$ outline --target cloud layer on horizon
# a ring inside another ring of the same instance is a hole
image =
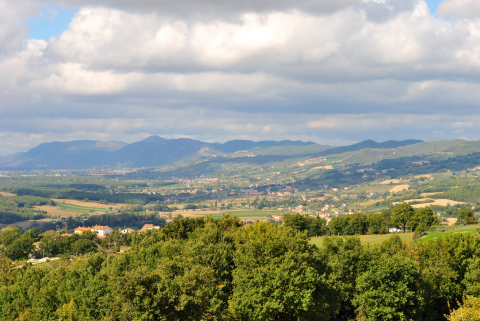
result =
[[[479,103],[480,39],[480,5],[470,0],[446,0],[437,7],[438,18],[432,16],[423,0],[264,1],[176,1],[117,1],[58,0],[57,4],[81,8],[62,34],[47,41],[27,38],[25,20],[40,13],[42,2],[36,0],[11,2],[0,0],[0,74],[9,76],[0,78],[0,155],[23,151],[43,141],[85,139],[136,141],[154,133],[167,137],[188,137],[212,141],[225,141],[229,139],[299,139],[334,145],[348,143],[370,138],[378,140],[415,138],[427,140],[459,138],[480,139],[475,129],[480,123]]]

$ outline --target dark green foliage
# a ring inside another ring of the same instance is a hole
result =
[[[52,200],[45,198],[41,197],[29,196],[20,196],[6,197],[0,196],[0,224],[10,224],[21,221],[32,219],[40,219],[44,218],[44,211],[36,210],[33,206],[49,205],[54,206],[55,204]]]
[[[59,234],[53,237],[48,236],[44,236],[41,240],[39,246],[40,250],[37,255],[44,254],[47,256],[56,256],[62,254],[82,254],[94,252],[98,251],[98,245],[100,241],[96,236],[96,235],[90,232],[84,232],[81,234],[74,234],[70,236],[62,235]]]
[[[121,254],[107,254],[97,253],[98,238],[90,233],[68,236],[38,234],[34,230],[22,233],[18,230],[5,231],[0,237],[10,246],[19,247],[14,251],[23,258],[34,238],[41,238],[40,247],[48,252],[69,253],[95,252],[74,257],[74,262],[62,261],[58,267],[13,269],[9,260],[0,258],[0,320],[28,319],[35,320],[408,320],[430,321],[445,320],[450,310],[457,308],[457,302],[462,303],[464,294],[479,295],[480,235],[454,234],[427,242],[404,243],[395,235],[379,246],[363,247],[357,237],[326,237],[321,248],[311,245],[306,234],[291,228],[262,223],[243,227],[237,217],[225,215],[219,220],[211,218],[177,219],[163,229],[125,236],[117,231],[103,239],[102,246],[131,243],[131,249]]]
[[[327,231],[325,219],[318,217],[306,216],[298,214],[284,214],[283,218],[285,226],[292,228],[299,231],[307,231],[307,236],[317,236],[326,234]]]
[[[356,279],[362,272],[366,270],[366,266],[370,260],[370,255],[361,244],[359,239],[354,237],[349,237],[343,238],[337,237],[325,238],[324,247],[321,252],[328,264],[328,274],[329,281],[336,288],[340,301],[340,307],[338,315],[333,320],[347,320],[355,318],[355,308],[352,303],[356,293]]]
[[[55,199],[68,199],[83,200],[87,199],[93,201],[101,201],[111,203],[118,203],[141,204],[143,205],[152,202],[163,201],[163,197],[155,194],[133,193],[116,193],[112,194],[107,192],[87,192],[82,190],[66,189],[57,189],[35,188],[20,188],[13,188],[9,190],[18,195],[27,195]]]
[[[404,230],[405,233],[407,227],[410,227],[410,225],[412,218],[414,214],[414,210],[412,206],[406,203],[402,204],[403,205],[398,206],[392,210],[392,223]]]
[[[357,308],[358,315],[364,316],[366,320],[418,320],[422,313],[423,299],[418,290],[418,284],[419,274],[411,260],[397,256],[383,255],[371,261],[366,270],[357,279],[356,289],[359,294],[353,299],[353,303]]]
[[[315,253],[315,251],[306,238],[290,229],[276,228],[269,224],[257,224],[251,227],[240,230],[236,238],[237,248],[234,258],[236,268],[233,272],[234,293],[231,301],[234,315],[244,320],[327,320],[336,313],[337,305],[335,293],[327,284],[323,274],[326,270],[326,266]]]

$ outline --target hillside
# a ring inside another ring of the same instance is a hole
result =
[[[311,146],[318,146],[318,150],[323,150],[327,148],[311,142],[289,141],[263,141],[257,142],[241,140],[230,141],[222,144],[218,143],[208,143],[195,140],[182,138],[178,139],[167,139],[156,136],[151,136],[141,141],[129,144],[118,142],[104,142],[88,140],[82,140],[66,142],[58,142],[44,143],[26,152],[7,156],[0,160],[0,168],[9,169],[57,169],[105,167],[130,167],[134,168],[145,167],[155,167],[162,166],[199,157],[214,157],[218,155],[226,156],[242,151],[254,151],[261,152],[263,148],[281,147],[288,151],[290,147],[297,147],[299,154],[311,152]],[[307,148],[303,152],[302,148]]]
[[[44,143],[26,152],[7,156],[0,160],[0,168],[7,169],[76,169],[126,167],[134,168],[163,166],[183,162],[193,164],[206,160],[216,164],[225,163],[243,163],[262,164],[290,159],[310,157],[317,157],[362,151],[374,148],[379,156],[375,159],[382,159],[388,153],[383,150],[403,146],[417,145],[420,141],[416,140],[398,141],[390,141],[379,143],[370,140],[347,146],[333,147],[319,145],[312,142],[290,141],[262,141],[234,140],[223,143],[208,143],[196,140],[183,138],[177,139],[167,139],[157,136],[151,136],[141,141],[128,144],[120,142],[105,142],[86,140]]]

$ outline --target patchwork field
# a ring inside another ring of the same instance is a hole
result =
[[[412,236],[411,233],[397,233],[399,234],[395,234],[373,235],[361,235],[357,237],[359,237],[362,244],[363,245],[378,245],[382,243],[386,240],[395,235],[398,235],[401,239],[402,241],[406,242],[410,241]],[[320,237],[311,237],[310,242],[312,244],[314,244],[318,246],[323,246],[323,241],[327,236],[322,236]]]
[[[432,205],[447,206],[448,204],[453,205],[461,204],[465,204],[465,202],[460,202],[447,199],[436,199],[432,202],[428,203],[416,204],[411,206],[414,208],[423,208]]]
[[[64,199],[53,199],[57,204],[60,203],[70,204],[85,207],[93,207],[103,209],[108,209],[111,207],[114,209],[120,208],[120,207],[128,205],[129,204],[118,203],[113,205],[111,204],[103,204],[76,200]]]
[[[61,199],[54,199],[56,206],[35,206],[36,209],[42,210],[46,212],[51,215],[70,216],[74,216],[82,214],[96,214],[103,213],[111,208],[116,209],[120,208],[127,204],[117,204],[113,205],[107,204],[103,204],[73,200]]]

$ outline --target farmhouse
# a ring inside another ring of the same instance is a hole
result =
[[[160,227],[159,226],[155,226],[152,224],[146,224],[137,232],[141,233],[145,232],[149,230],[156,229],[160,229]]]
[[[123,234],[135,232],[136,231],[130,228],[124,228],[126,229],[122,229],[121,232]]]
[[[92,233],[93,232],[95,232],[100,236],[105,236],[113,233],[113,229],[108,226],[100,226],[96,225],[91,228]]]
[[[82,227],[78,227],[74,229],[74,233],[76,234],[80,234],[80,235],[84,232],[89,232],[92,230],[89,228]]]

